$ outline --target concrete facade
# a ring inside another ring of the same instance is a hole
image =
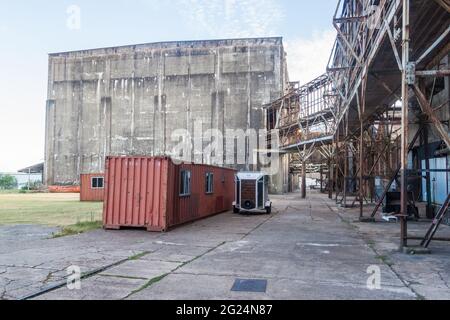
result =
[[[193,136],[195,124],[202,120],[202,132],[211,129],[218,129],[224,132],[228,129],[265,129],[265,117],[262,105],[280,97],[288,80],[282,38],[263,38],[259,39],[243,39],[158,43],[50,54],[46,127],[46,143],[45,180],[48,185],[67,185],[78,184],[80,174],[104,172],[105,156],[138,155],[152,156],[159,155],[170,155],[177,142],[172,141],[171,136],[176,129],[187,129]],[[208,163],[208,155],[198,155],[202,163]],[[212,141],[203,141],[204,147]]]

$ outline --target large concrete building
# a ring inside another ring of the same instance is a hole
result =
[[[257,39],[244,39],[156,43],[50,54],[46,127],[46,150],[45,175],[47,185],[65,185],[78,184],[80,174],[104,172],[105,157],[109,155],[169,155],[175,142],[170,139],[173,130],[186,129],[192,133],[197,120],[203,121],[203,130],[218,129],[223,132],[228,129],[265,128],[264,105],[283,95],[287,78],[285,54],[281,38],[261,38]]]

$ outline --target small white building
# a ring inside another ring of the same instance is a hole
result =
[[[0,172],[0,176],[7,175],[14,177],[17,181],[18,185],[17,184],[17,189],[21,189],[28,186],[28,185],[32,185],[38,183],[42,184],[43,180],[43,175],[44,163],[39,163],[39,164],[22,169],[15,173],[9,173],[5,172],[5,173]]]
[[[23,189],[21,188],[26,187],[30,184],[38,183],[42,183],[42,174],[38,173],[33,173],[29,174],[23,173],[17,173],[13,175],[17,180],[18,184],[18,189]]]
[[[17,189],[21,189],[25,187],[29,184],[40,183],[42,183],[42,174],[36,173],[32,173],[28,174],[24,173],[0,173],[0,176],[8,175],[13,177],[17,180],[18,186],[17,184]]]

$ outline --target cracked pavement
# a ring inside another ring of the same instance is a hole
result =
[[[394,223],[361,224],[357,221],[358,209],[340,209],[324,195],[312,192],[306,200],[301,200],[298,194],[273,197],[275,214],[271,215],[244,216],[227,213],[186,225],[164,234],[141,231],[109,231],[99,230],[80,235],[54,239],[48,239],[54,229],[31,226],[0,227],[0,299],[19,299],[66,281],[68,266],[79,265],[83,273],[106,268],[81,281],[82,290],[69,290],[65,286],[34,298],[45,300],[57,300],[184,299],[385,299],[450,299],[450,249],[447,243],[431,243],[433,254],[425,256],[411,256],[398,252],[399,225]],[[267,293],[232,292],[231,288],[237,279],[268,279]],[[367,267],[377,265],[381,272],[381,290],[367,289]],[[422,234],[429,224],[415,223],[410,225],[411,233]],[[440,232],[441,236],[450,235],[450,228],[445,226]]]

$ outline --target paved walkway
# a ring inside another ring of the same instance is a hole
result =
[[[35,299],[371,299],[450,299],[450,246],[446,244],[432,243],[433,254],[429,256],[409,256],[397,252],[399,225],[386,223],[368,224],[356,223],[357,210],[341,210],[323,194],[311,193],[307,200],[301,200],[297,194],[274,197],[275,213],[270,216],[243,216],[227,213],[178,228],[166,234],[149,233],[141,231],[107,231],[100,230],[77,236],[49,240],[44,237],[16,242],[9,238],[7,246],[0,242],[0,294],[5,299],[19,299],[61,282],[66,276],[66,269],[72,265],[79,265],[83,272],[97,271],[97,273],[83,280],[81,290],[69,290],[64,287],[40,296]],[[266,293],[236,292],[230,291],[236,279],[251,279],[268,280]],[[381,288],[371,291],[367,286],[369,266],[381,272]],[[427,224],[412,225],[412,232],[422,232]],[[9,227],[1,227],[0,234],[5,234]],[[446,226],[442,232],[450,232]]]

